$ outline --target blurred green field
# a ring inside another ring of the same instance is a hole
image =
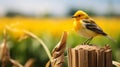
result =
[[[14,30],[7,30],[8,36],[8,45],[10,52],[10,54],[12,58],[17,60],[24,65],[27,60],[31,58],[34,58],[36,60],[33,66],[34,67],[44,67],[44,66],[49,59],[43,48],[38,42],[31,38],[27,38],[20,41],[18,40],[22,37],[24,37],[24,32],[23,34],[22,30],[27,30],[32,32],[41,38],[45,43],[49,49],[51,51],[59,41],[61,36],[64,30],[68,32],[67,45],[66,51],[67,49],[68,48],[73,47],[77,46],[77,45],[82,43],[82,42],[87,39],[80,36],[75,32],[74,32],[72,28],[73,28],[72,24],[73,20],[72,18],[55,18],[57,19],[49,18],[26,18],[16,17],[14,18],[0,18],[0,35],[1,33],[0,39],[0,43],[2,43],[3,37],[2,31],[3,33],[3,31],[6,27],[7,26],[11,27]],[[120,63],[120,18],[108,18],[98,17],[94,17],[95,20],[100,27],[104,29],[103,30],[116,40],[116,43],[114,43],[108,39],[102,36],[99,36],[93,39],[91,43],[96,45],[101,46],[103,47],[105,44],[109,44],[111,46],[113,53],[113,60],[119,61]],[[67,55],[67,52],[65,52],[65,55]],[[66,63],[65,66],[66,67]]]

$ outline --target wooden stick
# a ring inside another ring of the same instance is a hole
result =
[[[64,62],[64,53],[66,46],[67,34],[68,33],[64,32],[62,37],[60,41],[53,50],[52,53],[52,60],[51,64],[52,62],[52,67],[62,67],[62,66]]]

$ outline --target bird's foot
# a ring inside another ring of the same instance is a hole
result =
[[[88,42],[83,42],[82,45],[93,45]]]
[[[85,42],[83,42],[82,45],[87,45],[87,43]]]

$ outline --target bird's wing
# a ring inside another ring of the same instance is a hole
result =
[[[93,20],[87,19],[85,19],[81,21],[85,22],[84,23],[86,28],[90,30],[99,34],[106,35],[104,36],[108,35],[104,32],[103,31]]]

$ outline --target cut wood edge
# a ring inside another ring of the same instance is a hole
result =
[[[66,47],[67,34],[68,33],[64,31],[63,35],[62,35],[60,40],[56,46],[54,48],[51,54],[52,55],[52,59],[51,64],[49,60],[46,64],[46,67],[50,67],[50,63],[52,66],[53,67],[62,67],[62,66],[64,62],[64,54]]]
[[[112,64],[116,66],[116,67],[120,67],[120,63],[116,61],[112,61]]]

